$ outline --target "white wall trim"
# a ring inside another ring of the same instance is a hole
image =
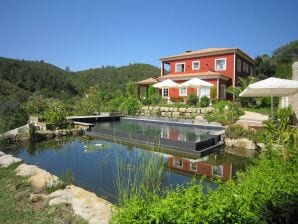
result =
[[[225,71],[227,68],[227,58],[219,58],[215,59],[215,61],[214,65],[215,69],[214,67],[215,71]],[[224,69],[217,69],[216,66],[216,62],[220,60],[225,60],[225,65]]]

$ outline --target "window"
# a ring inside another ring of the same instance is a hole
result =
[[[200,87],[202,88],[198,88],[198,92],[197,94],[201,99],[201,97],[206,96],[210,98],[210,87]]]
[[[175,66],[175,72],[184,72],[185,70],[185,63],[177,63]]]
[[[250,66],[250,75],[253,75],[254,73],[253,66]]]
[[[199,70],[200,68],[200,62],[199,61],[195,61],[193,62],[192,63],[192,70]]]
[[[226,85],[225,84],[221,84],[220,88],[221,86],[220,91],[220,98],[222,99],[226,99]]]
[[[183,161],[178,159],[174,159],[173,164],[175,167],[182,168],[183,166]]]
[[[162,89],[162,97],[166,98],[169,97],[169,89]]]
[[[249,65],[247,63],[243,62],[243,69],[245,73],[249,73]]]
[[[179,89],[179,96],[187,96],[187,87],[182,87],[180,88]]]
[[[242,67],[241,64],[242,66],[241,62],[242,63],[240,59],[237,59],[237,71],[241,72],[242,71]]]
[[[226,58],[221,58],[223,59],[215,59],[215,70],[218,71],[226,70]]]
[[[223,166],[214,166],[216,165],[212,166],[212,175],[214,175],[222,177],[223,175]]]
[[[193,171],[197,171],[197,164],[196,163],[192,163],[191,161],[190,166],[190,170]]]

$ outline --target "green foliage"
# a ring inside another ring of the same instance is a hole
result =
[[[247,138],[253,140],[254,132],[251,130],[239,124],[231,124],[225,129],[225,133],[226,137],[233,139],[243,138]]]
[[[210,99],[212,102],[216,100],[217,98],[217,87],[216,86],[212,86],[210,89]]]
[[[112,112],[116,112],[120,111],[120,107],[123,102],[124,102],[126,98],[122,96],[118,96],[114,98],[107,102],[106,109],[108,111]]]
[[[206,96],[202,96],[204,97],[201,97],[199,102],[199,106],[203,108],[206,107],[208,107],[210,105],[210,101],[208,97]]]
[[[186,101],[186,104],[189,106],[193,106],[197,105],[198,101],[199,103],[199,98],[194,94],[192,92],[188,97]]]
[[[128,82],[126,88],[126,92],[128,96],[133,98],[137,98],[137,84],[134,82]]]
[[[245,173],[238,173],[237,180],[233,180],[219,186],[217,190],[209,190],[206,195],[201,184],[192,184],[186,187],[179,187],[174,190],[168,190],[158,195],[154,194],[148,194],[142,197],[133,197],[117,210],[113,218],[113,223],[214,223],[292,223],[295,219],[295,213],[298,209],[297,198],[298,191],[297,187],[298,181],[298,174],[297,170],[298,164],[297,160],[287,163],[283,162],[281,158],[275,154],[261,158],[252,166],[248,167]]]
[[[244,111],[241,109],[239,104],[234,102],[227,101],[223,101],[223,102],[220,101],[214,105],[214,110],[205,114],[204,118],[209,122],[218,122],[224,125],[230,124],[236,122],[239,118],[240,116],[244,114]]]
[[[265,55],[256,57],[256,74],[259,79],[264,79],[272,76],[276,77],[285,78],[291,78],[291,65],[298,57],[298,40],[295,40],[273,51],[273,55],[271,56]]]
[[[66,127],[66,122],[67,124],[66,117],[66,112],[63,104],[57,101],[52,101],[49,105],[49,106],[43,113],[43,117],[45,118],[46,122],[53,124],[55,127],[64,128]]]
[[[131,115],[135,115],[139,110],[141,105],[140,104],[138,100],[134,98],[130,97],[128,98],[126,98],[124,102],[120,105],[120,110],[126,113],[127,114]]]

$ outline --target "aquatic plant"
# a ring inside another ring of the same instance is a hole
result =
[[[147,192],[157,192],[160,188],[163,178],[163,173],[164,161],[162,157],[157,153],[150,153],[143,151],[134,151],[135,155],[130,157],[119,154],[116,155],[116,157],[115,186],[117,192],[118,202],[119,205],[122,205],[132,197],[141,197]]]

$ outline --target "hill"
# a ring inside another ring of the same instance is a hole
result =
[[[110,66],[77,72],[73,74],[72,79],[76,85],[82,90],[80,91],[85,91],[91,86],[98,85],[102,91],[112,95],[117,94],[121,94],[125,90],[127,82],[134,81],[139,81],[147,78],[154,77],[158,77],[160,73],[160,69],[154,66],[147,64],[130,64],[130,65],[119,67]]]
[[[42,62],[43,61],[38,62],[32,61],[18,60],[0,57],[0,79],[4,80],[16,86],[20,89],[33,93],[34,92],[38,92],[46,96],[51,97],[57,97],[61,93],[69,95],[75,95],[79,93],[78,89],[76,87],[69,79],[70,74],[59,68],[50,64]]]

